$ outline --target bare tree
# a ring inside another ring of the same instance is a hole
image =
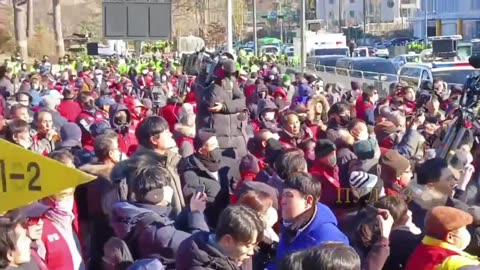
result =
[[[34,21],[33,12],[33,0],[28,0],[27,7],[27,38],[30,38],[34,36],[34,26],[33,19]]]
[[[28,60],[28,44],[26,32],[27,14],[27,0],[13,0],[14,16],[14,26],[17,52],[19,52],[23,60]]]
[[[220,24],[221,23],[210,23],[207,28],[207,34],[204,38],[205,41],[208,47],[216,47],[217,45],[224,44],[226,41],[226,37],[225,32],[226,34],[226,28],[225,26]]]
[[[234,0],[233,7],[233,26],[235,35],[237,40],[238,40],[242,37],[244,33],[245,19],[245,14],[247,10],[245,2],[245,0]]]
[[[56,52],[58,56],[63,56],[65,55],[65,51],[63,35],[62,22],[61,4],[61,0],[52,0],[53,14],[53,26],[55,35],[56,47]]]

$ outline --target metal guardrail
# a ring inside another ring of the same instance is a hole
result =
[[[327,83],[336,84],[340,84],[344,89],[351,90],[351,82],[356,81],[361,84],[363,89],[371,85],[377,88],[381,97],[388,95],[390,84],[398,81],[398,75],[367,72],[356,70],[350,70],[327,66],[315,66],[309,65],[306,69],[307,74],[308,73],[314,74],[322,79],[326,85]],[[286,74],[291,74],[300,72],[300,68],[296,67],[281,66],[282,70],[284,70]]]

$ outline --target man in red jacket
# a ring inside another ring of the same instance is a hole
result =
[[[78,102],[73,99],[75,99],[75,95],[73,90],[71,89],[65,89],[62,93],[64,97],[63,100],[57,108],[57,111],[70,122],[75,122],[77,118],[82,111],[82,109]]]
[[[148,109],[147,108],[140,100],[136,99],[132,99],[131,98],[130,103],[125,103],[127,104],[131,119],[131,125],[133,129],[134,131],[138,125],[146,116],[147,111]]]
[[[363,92],[361,97],[357,99],[356,104],[356,117],[364,121],[369,125],[374,126],[375,124],[375,118],[374,113],[375,105],[378,100],[378,92],[376,88],[372,86],[368,86]]]
[[[322,139],[317,142],[315,149],[315,154],[316,158],[310,171],[311,174],[321,183],[322,187],[320,201],[330,207],[334,209],[338,201],[344,201],[338,196],[340,191],[339,169],[337,165],[336,146],[333,142],[327,139]]]
[[[174,96],[174,97],[167,99],[167,105],[161,109],[159,116],[160,115],[161,116],[168,122],[170,131],[173,132],[174,130],[175,125],[178,121],[179,117],[179,113],[182,106],[182,104],[177,97]]]
[[[94,99],[91,92],[82,92],[81,95],[80,100],[82,111],[77,118],[76,122],[82,129],[82,143],[85,149],[89,151],[93,151],[93,147],[94,139],[90,131],[90,126],[95,123],[101,121],[105,120],[103,113],[102,113],[96,109],[94,103]]]
[[[132,120],[131,113],[124,104],[114,104],[110,109],[110,124],[113,129],[117,132],[118,138],[119,148],[125,153],[129,156],[137,150],[138,146],[138,142],[135,133],[136,126],[133,125]]]

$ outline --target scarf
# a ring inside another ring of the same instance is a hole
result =
[[[197,153],[195,155],[205,167],[206,167],[208,171],[213,172],[217,172],[220,168],[221,163],[217,161],[210,157],[207,157],[203,155]]]

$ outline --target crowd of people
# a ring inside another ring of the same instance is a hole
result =
[[[451,87],[441,80],[422,84],[422,89],[415,89],[402,82],[391,84],[388,96],[379,98],[379,90],[372,85],[364,88],[356,81],[345,87],[338,84],[325,84],[313,74],[282,74],[279,66],[265,62],[257,72],[246,73],[245,69],[237,70],[235,61],[225,56],[215,70],[213,83],[206,87],[196,79],[183,73],[181,66],[173,70],[150,64],[139,72],[119,68],[116,60],[76,70],[68,68],[54,75],[45,63],[41,71],[15,73],[7,66],[0,67],[0,134],[4,140],[97,177],[91,182],[64,190],[35,202],[0,214],[0,269],[76,270],[81,269],[146,269],[299,270],[303,269],[354,270],[480,269],[480,234],[477,228],[480,223],[478,167],[479,145],[471,129],[466,132],[449,161],[436,157],[436,152],[452,122],[463,88]],[[419,92],[430,93],[428,100],[417,98]],[[41,179],[45,183],[66,179]]]

